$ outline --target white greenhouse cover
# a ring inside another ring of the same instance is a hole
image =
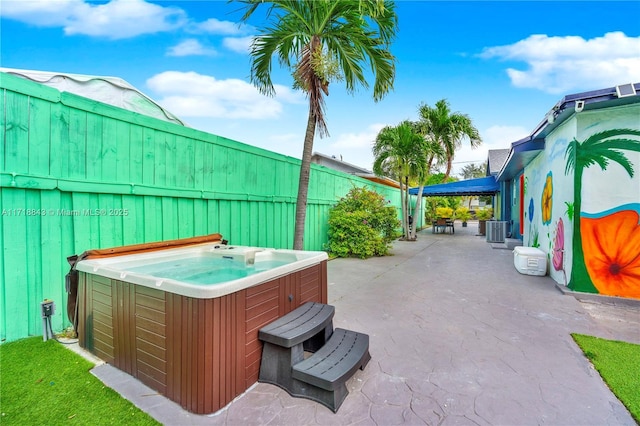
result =
[[[65,91],[97,101],[162,120],[186,126],[184,122],[168,111],[123,79],[116,77],[95,76],[54,72],[6,68],[0,67],[0,71],[33,81],[56,89],[61,92]]]

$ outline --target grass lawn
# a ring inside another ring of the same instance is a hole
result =
[[[103,425],[159,425],[156,421],[113,390],[107,387],[89,372],[93,364],[54,340],[43,342],[42,337],[33,337],[0,345],[0,425],[64,424]]]
[[[571,335],[615,395],[626,407],[636,421],[640,424],[640,345],[618,341],[614,341],[578,334]]]

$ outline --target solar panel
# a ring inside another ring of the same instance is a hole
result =
[[[634,85],[631,83],[627,84],[624,84],[616,86],[616,91],[618,99],[619,98],[636,95],[636,91]]]

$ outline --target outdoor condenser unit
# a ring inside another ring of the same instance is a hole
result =
[[[486,221],[486,238],[487,242],[494,243],[502,243],[505,241],[506,233],[506,229],[507,221]]]

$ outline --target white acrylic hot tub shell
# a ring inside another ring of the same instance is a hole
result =
[[[302,251],[241,246],[223,246],[218,243],[208,243],[186,247],[119,256],[84,260],[77,263],[76,267],[78,271],[136,284],[194,298],[212,298],[219,297],[266,282],[322,262],[328,259],[327,253],[318,251]],[[269,260],[293,260],[293,262],[285,265],[263,271],[246,277],[231,281],[207,285],[188,283],[130,271],[131,268],[157,263],[199,256],[218,256],[235,257],[249,264]]]

